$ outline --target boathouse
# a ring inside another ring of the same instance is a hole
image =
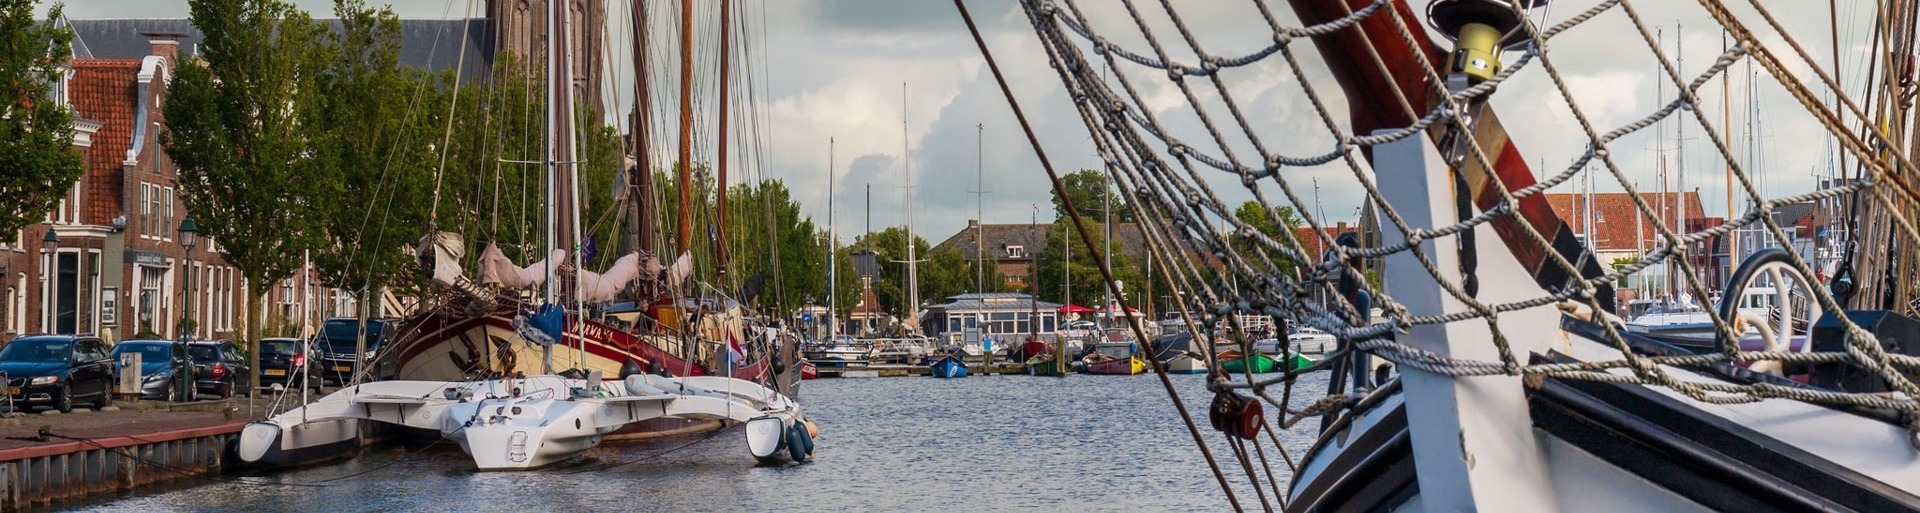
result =
[[[969,293],[947,297],[947,302],[928,306],[921,323],[923,330],[930,336],[939,337],[976,329],[986,335],[1013,335],[1033,332],[1050,333],[1058,330],[1058,310],[1061,304],[1044,301],[1036,301],[1029,294],[1013,292]]]

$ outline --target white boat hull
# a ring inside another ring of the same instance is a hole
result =
[[[371,421],[439,431],[444,437],[458,442],[480,470],[520,470],[538,468],[567,460],[598,445],[606,435],[628,424],[660,418],[757,422],[770,418],[789,428],[806,420],[796,402],[754,383],[738,379],[708,376],[673,378],[637,374],[622,381],[579,380],[553,376],[461,382],[387,381],[354,386],[326,396],[314,403],[244,427],[237,450],[242,462],[275,466],[282,455],[319,451],[352,437],[361,422]],[[748,432],[749,445],[758,461],[784,461],[788,454],[762,450],[769,443],[781,448],[783,441],[768,439],[765,426]]]

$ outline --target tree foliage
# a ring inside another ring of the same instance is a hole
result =
[[[163,109],[169,125],[161,140],[166,152],[180,169],[180,190],[187,210],[254,290],[291,275],[298,266],[301,251],[315,248],[321,226],[311,207],[316,200],[310,193],[314,176],[308,136],[300,115],[320,100],[323,91],[318,70],[330,51],[321,43],[327,28],[289,4],[273,0],[192,0],[189,5],[193,22],[204,34],[198,58],[179,61]],[[250,309],[249,327],[258,328],[257,309]]]
[[[372,10],[357,0],[344,0],[335,5],[340,28],[322,36],[327,57],[314,71],[319,92],[314,101],[299,110],[304,131],[309,134],[309,205],[324,233],[313,258],[323,281],[350,290],[378,290],[392,283],[412,257],[407,244],[421,235],[430,215],[431,176],[446,110],[431,74],[398,65],[402,27],[392,9]]]
[[[1070,219],[1057,221],[1047,229],[1045,247],[1038,256],[1039,295],[1042,300],[1065,303],[1070,287],[1072,303],[1097,308],[1106,302],[1110,295],[1103,279],[1095,252],[1086,250]],[[1146,299],[1138,296],[1147,284],[1143,278],[1144,274],[1126,251],[1116,245],[1110,265],[1115,278],[1123,283],[1130,305],[1142,304]],[[1096,247],[1105,247],[1105,232],[1103,225],[1090,219],[1083,219]],[[1070,263],[1066,258],[1068,244],[1072,246]]]
[[[1068,196],[1079,214],[1095,221],[1106,222],[1106,211],[1111,204],[1112,219],[1121,222],[1134,222],[1134,216],[1130,204],[1117,188],[1112,187],[1106,174],[1094,169],[1082,169],[1060,177]],[[1050,196],[1057,219],[1070,219],[1068,211],[1057,190]]]
[[[62,199],[80,177],[86,165],[73,147],[72,112],[54,99],[54,84],[61,80],[71,54],[69,43],[73,36],[71,30],[53,21],[61,18],[62,6],[51,6],[45,24],[33,18],[34,0],[0,0],[0,206],[0,234],[14,234],[24,226],[38,221]]]
[[[1283,244],[1286,239],[1284,233],[1299,228],[1302,222],[1291,206],[1277,206],[1270,212],[1257,201],[1247,200],[1234,210],[1233,214],[1236,219],[1247,224],[1260,234]],[[1255,254],[1256,242],[1246,235],[1237,235],[1234,244],[1241,255],[1257,265],[1263,265],[1261,260]],[[1291,274],[1299,263],[1289,258],[1280,257],[1275,260],[1281,274]],[[1303,240],[1301,244],[1312,244],[1312,242]],[[1307,255],[1312,258],[1318,255]]]

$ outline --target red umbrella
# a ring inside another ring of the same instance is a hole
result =
[[[1090,308],[1078,305],[1072,305],[1070,304],[1059,309],[1058,310],[1059,313],[1090,313],[1095,311]]]

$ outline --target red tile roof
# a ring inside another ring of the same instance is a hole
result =
[[[1315,235],[1313,228],[1306,226],[1301,226],[1294,229],[1294,235],[1307,251],[1307,257],[1318,260],[1325,252],[1325,246],[1321,237]],[[1337,239],[1339,235],[1347,233],[1357,233],[1359,227],[1342,222],[1334,226],[1323,227],[1323,231],[1328,235],[1327,239]]]
[[[85,223],[100,225],[110,224],[112,219],[120,214],[124,181],[122,163],[130,147],[138,98],[137,77],[141,64],[141,59],[73,59],[74,75],[70,82],[70,95],[77,116],[102,123],[103,127],[93,135],[89,161],[84,177],[87,208]]]
[[[1592,193],[1594,234],[1591,238],[1595,248],[1601,251],[1637,250],[1643,247],[1650,248],[1658,243],[1658,232],[1649,216],[1643,216],[1627,193]],[[1690,221],[1704,217],[1699,196],[1695,191],[1685,193],[1664,193],[1665,202],[1661,193],[1642,193],[1641,197],[1664,221],[1669,228],[1679,229],[1681,203],[1684,199],[1686,216]],[[1567,221],[1576,235],[1584,235],[1587,195],[1575,193],[1546,193],[1547,198],[1558,216]]]

